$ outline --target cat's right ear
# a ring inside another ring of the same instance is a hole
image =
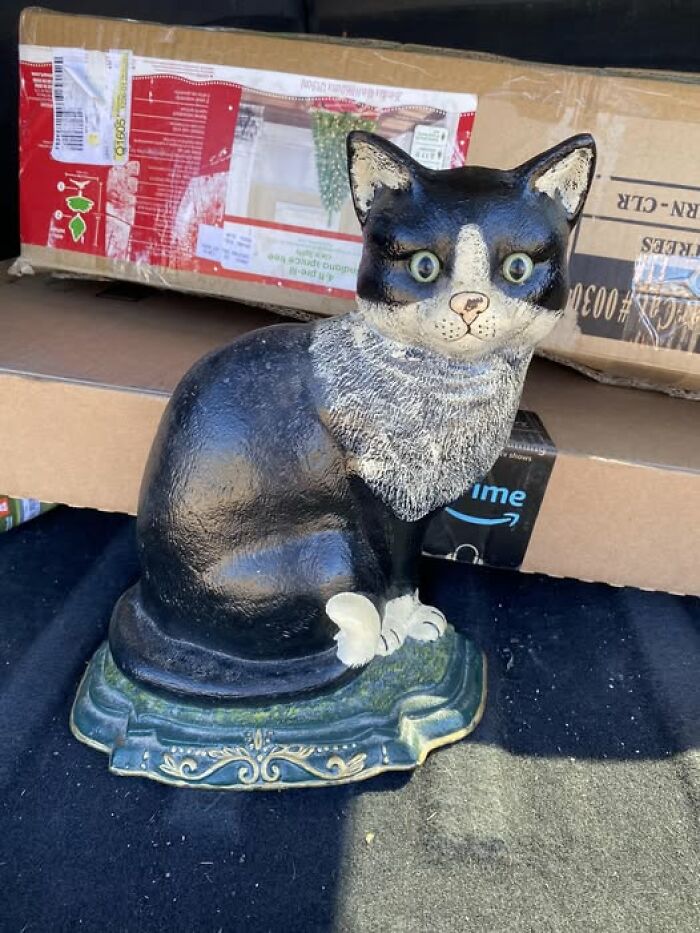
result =
[[[382,189],[403,190],[410,188],[417,165],[403,150],[379,136],[362,131],[352,131],[347,138],[348,165],[350,185],[355,210],[361,225],[365,224],[377,192]]]
[[[535,192],[545,194],[563,210],[570,225],[575,223],[582,209],[592,183],[596,161],[596,144],[591,134],[579,134],[568,139],[532,159],[515,170],[524,178],[529,189]]]

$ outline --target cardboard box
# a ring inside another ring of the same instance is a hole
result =
[[[446,548],[432,531],[425,548],[432,552],[554,575],[700,595],[696,518],[700,513],[700,448],[697,437],[697,406],[694,402],[600,385],[547,361],[535,361],[527,381],[521,409],[527,412],[510,446],[477,493],[455,504],[455,512],[492,521],[480,525],[456,519]],[[11,495],[134,514],[141,477],[152,439],[171,391],[186,369],[202,354],[252,328],[276,323],[279,319],[263,310],[129,286],[36,276],[0,282],[3,329],[0,345],[0,421],[12,425],[12,443],[5,445],[0,463],[0,489]],[[465,542],[472,546],[454,555]]]
[[[6,274],[0,278],[0,305],[4,312],[0,345],[0,420],[12,427],[12,443],[5,444],[0,462],[1,489],[10,496],[20,496],[19,489],[33,489],[32,498],[111,511],[135,513],[140,479],[152,439],[168,397],[180,377],[196,360],[217,345],[225,344],[251,328],[279,322],[279,318],[260,309],[159,291],[125,283],[99,283],[41,275],[17,279]]]
[[[18,269],[50,268],[232,297],[297,313],[332,314],[351,304],[361,241],[345,183],[343,138],[349,128],[362,125],[388,136],[433,168],[468,163],[508,168],[573,133],[590,130],[598,140],[600,155],[596,179],[573,247],[571,300],[567,317],[543,348],[543,353],[613,378],[681,393],[700,393],[700,231],[696,151],[700,148],[700,86],[698,76],[571,69],[384,44],[152,25],[122,20],[71,16],[30,8],[21,20],[21,199],[22,257]]]

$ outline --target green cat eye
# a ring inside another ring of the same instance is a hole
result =
[[[440,272],[440,262],[437,256],[433,253],[427,250],[421,250],[412,255],[409,262],[409,271],[413,278],[419,283],[426,284],[433,282],[438,276]]]
[[[506,280],[514,284],[523,284],[531,277],[534,267],[532,259],[525,253],[519,252],[508,255],[502,264],[502,271]]]

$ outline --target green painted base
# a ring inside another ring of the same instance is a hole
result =
[[[109,754],[109,770],[121,775],[141,776],[173,785],[221,789],[246,789],[323,786],[361,780],[385,771],[410,769],[423,762],[431,750],[463,738],[475,728],[482,714],[485,696],[485,659],[470,641],[450,627],[437,642],[423,643],[409,641],[391,657],[375,659],[357,678],[330,694],[263,707],[211,707],[154,695],[124,676],[115,665],[106,644],[100,647],[91,661],[80,686],[71,715],[71,731],[82,741]]]

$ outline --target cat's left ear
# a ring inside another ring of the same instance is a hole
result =
[[[563,209],[570,224],[574,224],[585,202],[593,177],[596,159],[596,146],[593,137],[588,134],[580,134],[570,138],[522,165],[516,171],[525,181],[530,190],[540,192],[548,196]]]
[[[410,189],[415,172],[420,168],[415,161],[397,146],[377,135],[362,131],[354,131],[348,134],[347,141],[348,166],[350,185],[354,206],[360,223],[364,225],[378,190],[387,189],[396,191]]]

